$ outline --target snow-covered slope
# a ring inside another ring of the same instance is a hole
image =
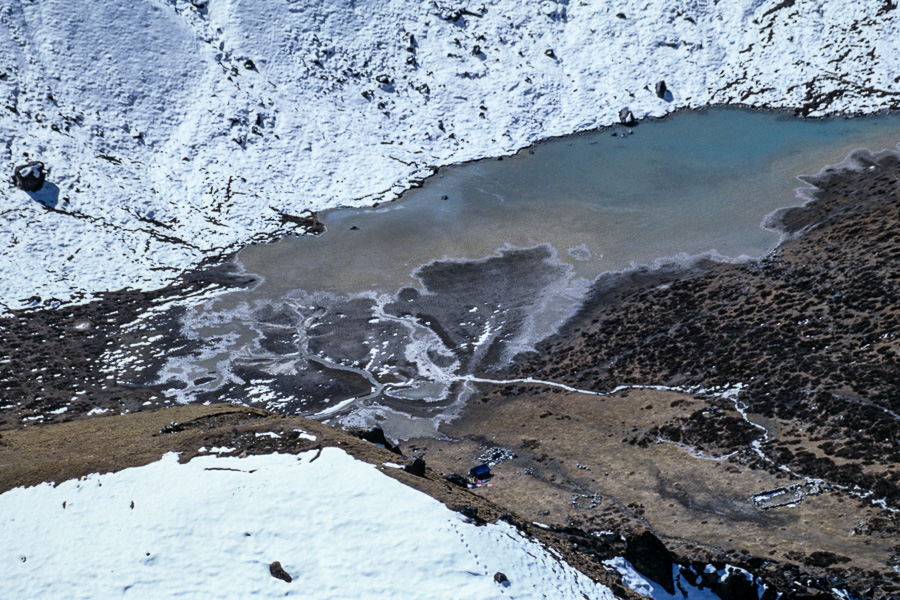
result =
[[[812,116],[836,111],[873,111],[898,104],[900,12],[886,1],[751,0],[496,1],[469,4],[424,0],[212,0],[199,8],[187,0],[44,0],[37,2],[0,1],[0,169],[11,175],[13,165],[38,157],[52,168],[49,185],[37,195],[7,187],[0,202],[0,303],[7,308],[90,298],[92,293],[126,287],[157,288],[203,258],[285,230],[281,215],[341,205],[365,205],[390,199],[440,165],[514,151],[538,139],[613,123],[620,108],[628,105],[638,117],[662,115],[677,108],[735,101],[760,106],[802,107]],[[653,86],[665,79],[671,94],[658,99]]]
[[[545,549],[502,522],[477,528],[433,499],[382,474],[338,449],[327,448],[295,456],[278,454],[237,458],[205,456],[180,465],[174,453],[155,463],[110,474],[28,488],[17,488],[0,495],[0,580],[4,598],[210,598],[289,597],[317,599],[375,598],[592,598],[612,600],[611,592],[550,555]],[[286,582],[270,575],[270,564],[277,560],[294,581]],[[506,576],[507,582],[494,580],[498,571]]]

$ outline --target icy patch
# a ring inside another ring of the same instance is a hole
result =
[[[808,479],[803,482],[755,494],[750,499],[759,510],[769,510],[777,508],[798,506],[806,497],[820,495],[827,484],[823,480]]]
[[[589,261],[592,257],[592,253],[587,244],[582,244],[575,247],[570,248],[567,250],[567,254],[576,260],[581,261]]]
[[[629,561],[620,556],[603,562],[603,564],[619,572],[625,585],[640,595],[657,600],[721,600],[718,596],[708,589],[701,589],[684,580],[681,576],[679,567],[673,564],[673,576],[676,590],[676,594],[670,594],[658,584],[648,579],[636,571]]]

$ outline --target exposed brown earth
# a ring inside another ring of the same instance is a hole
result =
[[[419,452],[440,471],[463,473],[490,454],[514,456],[495,465],[490,487],[479,487],[474,492],[533,521],[590,532],[613,531],[623,534],[649,529],[685,562],[724,562],[749,569],[780,590],[814,594],[831,586],[865,590],[875,582],[886,591],[891,585],[890,562],[895,551],[896,533],[891,516],[852,495],[833,490],[803,498],[798,505],[762,510],[753,502],[753,496],[800,482],[786,473],[756,468],[740,456],[725,458],[731,449],[709,445],[702,449],[659,440],[653,431],[666,423],[695,420],[697,412],[714,427],[726,428],[728,420],[745,423],[735,411],[719,411],[704,397],[659,390],[627,390],[607,397],[521,388],[518,393],[504,397],[500,389],[487,394],[460,419],[441,429],[451,440],[414,439],[403,447],[409,452]],[[812,554],[834,557],[834,564],[813,565]],[[808,588],[797,584],[801,573],[819,584]],[[768,425],[778,433],[790,424],[772,420]],[[632,440],[653,434],[653,444],[635,444]]]

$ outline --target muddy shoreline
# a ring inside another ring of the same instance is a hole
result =
[[[255,279],[237,271],[231,263],[224,261],[219,263],[208,263],[197,270],[185,274],[173,285],[151,292],[128,290],[107,293],[90,303],[22,311],[0,318],[0,355],[6,357],[0,367],[0,431],[37,424],[62,423],[102,414],[117,414],[170,406],[158,389],[121,382],[104,371],[105,355],[127,340],[128,333],[121,330],[124,326],[165,306],[176,305],[173,317],[178,315],[177,305],[212,294],[253,285]],[[177,323],[168,323],[169,335],[156,340],[168,355],[192,351],[196,346],[178,335]]]

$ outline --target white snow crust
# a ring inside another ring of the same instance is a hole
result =
[[[772,107],[803,107],[813,116],[842,111],[871,112],[900,104],[897,89],[900,13],[879,0],[848,2],[809,0],[623,0],[615,2],[571,0],[458,2],[423,0],[215,0],[198,9],[187,0],[44,0],[37,2],[0,1],[0,167],[11,176],[14,165],[41,159],[50,169],[47,186],[35,195],[10,187],[0,196],[0,310],[91,299],[95,293],[124,288],[159,288],[200,261],[285,232],[280,214],[386,202],[442,165],[514,152],[540,139],[611,124],[625,105],[639,118],[720,102]],[[664,79],[671,95],[658,99],[653,86]]]
[[[631,589],[641,595],[656,600],[721,600],[718,596],[708,589],[700,589],[691,582],[684,580],[677,565],[673,565],[673,578],[676,585],[676,594],[670,594],[660,585],[650,580],[636,571],[629,561],[620,556],[603,562],[615,570],[622,576],[622,582]]]
[[[291,597],[311,599],[452,598],[593,598],[612,600],[612,593],[562,562],[503,522],[478,528],[442,504],[332,447],[295,456],[277,454],[242,458],[203,456],[181,465],[174,452],[149,465],[65,482],[10,490],[0,496],[0,587],[5,598],[85,599],[112,598],[260,598]],[[289,584],[270,575],[269,565],[276,560],[293,579]],[[500,570],[509,578],[508,586],[496,583],[493,576]]]

